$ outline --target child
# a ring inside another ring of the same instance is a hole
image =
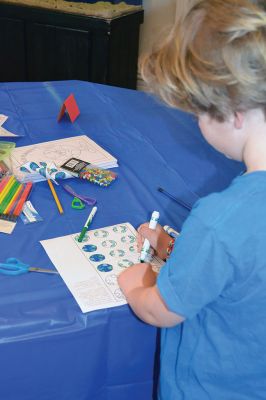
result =
[[[137,316],[147,323],[163,328],[161,335],[161,366],[158,395],[159,400],[266,400],[266,334],[265,330],[266,310],[266,15],[260,1],[242,0],[190,0],[190,7],[176,25],[164,44],[146,59],[142,67],[144,78],[157,94],[170,105],[192,113],[198,117],[200,128],[204,137],[213,147],[227,156],[245,163],[247,173],[234,179],[230,186],[221,193],[214,193],[198,201],[186,221],[169,257],[171,247],[170,238],[159,225],[154,232],[145,224],[139,227],[139,245],[146,237],[159,256],[167,260],[157,278],[152,271],[149,263],[137,264],[124,271],[119,277],[119,283],[130,305]]]

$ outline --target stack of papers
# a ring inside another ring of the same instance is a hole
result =
[[[104,169],[108,169],[118,167],[117,159],[85,135],[73,137],[46,142],[16,148],[12,151],[11,160],[13,174],[20,180],[23,182],[29,180],[29,174],[25,173],[22,166],[28,163],[34,163],[39,164],[44,162],[48,164],[54,163],[58,168],[69,159],[73,157],[86,161],[99,167]],[[47,179],[38,173],[34,174],[30,174],[30,180],[33,182],[38,182]]]

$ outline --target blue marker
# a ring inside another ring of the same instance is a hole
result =
[[[140,262],[143,263],[145,262],[148,255],[149,255],[150,243],[147,238],[146,240],[145,238],[141,251],[140,258]],[[150,229],[155,230],[160,216],[158,211],[154,211],[152,214],[150,221],[149,226]]]

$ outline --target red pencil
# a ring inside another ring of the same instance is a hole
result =
[[[0,192],[2,192],[2,191],[8,182],[10,178],[11,177],[7,176],[5,177],[4,177],[0,183]]]
[[[22,210],[23,206],[27,199],[32,187],[32,182],[28,182],[25,187],[24,191],[23,191],[21,196],[13,213],[13,216],[18,217],[20,214]]]

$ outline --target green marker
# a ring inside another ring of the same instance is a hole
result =
[[[96,205],[94,208],[93,206],[91,213],[90,213],[88,218],[86,222],[85,223],[84,227],[83,227],[79,237],[78,240],[78,242],[82,242],[83,239],[87,231],[90,224],[91,224],[92,220],[96,213],[97,209]]]

